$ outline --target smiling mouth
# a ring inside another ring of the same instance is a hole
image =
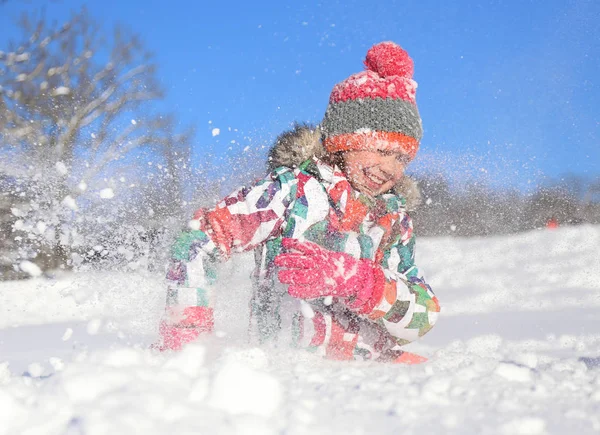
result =
[[[385,184],[390,180],[386,178],[382,178],[376,175],[369,171],[369,168],[364,168],[363,172],[366,178],[375,185],[380,186],[384,185]]]

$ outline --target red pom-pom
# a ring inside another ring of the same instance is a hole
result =
[[[366,58],[364,63],[368,70],[374,71],[382,77],[395,76],[399,76],[407,78],[412,78],[414,70],[413,62],[407,52],[398,45],[393,42],[382,42],[371,47],[367,53]]]

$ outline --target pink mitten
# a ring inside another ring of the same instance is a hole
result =
[[[195,340],[203,333],[208,333],[212,332],[214,325],[213,311],[212,308],[206,307],[193,306],[184,308],[182,315],[175,317],[179,318],[177,323],[172,323],[172,319],[163,320],[160,324],[159,329],[161,343],[151,346],[161,351],[170,350],[179,350],[186,344]]]
[[[358,309],[361,314],[370,312],[383,295],[385,279],[383,272],[377,264],[368,259],[357,259],[346,253],[329,251],[312,242],[302,242],[296,239],[284,238],[281,245],[289,252],[278,255],[275,259],[275,264],[282,269],[278,274],[279,280],[285,284],[289,284],[288,293],[294,297],[308,299],[330,296],[341,297],[350,308]]]

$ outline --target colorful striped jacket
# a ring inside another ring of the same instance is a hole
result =
[[[414,262],[415,239],[411,220],[406,211],[404,198],[388,192],[373,199],[354,190],[340,170],[312,157],[295,169],[280,167],[252,187],[243,187],[227,197],[211,210],[198,210],[191,223],[191,229],[182,233],[174,244],[171,265],[167,277],[171,283],[168,301],[173,304],[206,304],[205,291],[211,280],[211,260],[226,260],[232,253],[255,250],[256,267],[253,278],[252,318],[260,339],[264,341],[280,335],[283,327],[289,328],[295,344],[333,358],[344,359],[360,356],[370,358],[393,354],[400,346],[415,340],[430,330],[435,323],[440,310],[437,298],[419,274]],[[282,306],[291,298],[277,281],[273,260],[280,251],[283,236],[310,241],[330,250],[347,253],[357,258],[368,258],[380,264],[387,279],[382,298],[370,313],[357,314],[332,298],[304,301],[296,312],[282,312]]]

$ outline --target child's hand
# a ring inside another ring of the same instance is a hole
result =
[[[348,254],[326,250],[318,245],[310,242],[302,242],[296,239],[284,238],[281,245],[290,252],[278,255],[275,259],[275,264],[282,269],[278,274],[279,280],[285,284],[289,284],[288,293],[294,297],[308,299],[330,296],[340,297],[352,308],[356,308],[363,312],[369,311],[382,295],[384,277],[381,268],[368,259],[357,259]]]

